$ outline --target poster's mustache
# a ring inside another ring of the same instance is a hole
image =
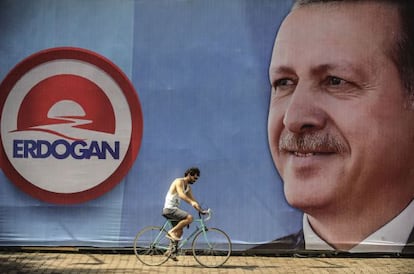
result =
[[[347,147],[344,143],[339,137],[332,135],[328,133],[316,132],[311,132],[299,134],[294,133],[285,131],[281,134],[279,141],[279,151],[289,152],[310,153],[340,153],[345,152]]]

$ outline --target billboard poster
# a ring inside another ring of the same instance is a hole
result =
[[[306,251],[377,252],[412,253],[414,217],[413,167],[414,110],[412,84],[414,56],[411,39],[411,4],[360,3],[296,3],[291,1],[253,0],[206,1],[196,0],[96,0],[22,1],[2,0],[0,4],[0,169],[0,246],[82,246],[119,248],[130,247],[137,231],[148,225],[161,225],[165,220],[162,214],[167,192],[176,177],[181,182],[188,167],[199,167],[199,179],[190,186],[193,198],[201,208],[211,208],[214,213],[209,225],[223,229],[231,238],[234,250],[269,253]],[[181,209],[195,216],[195,205],[181,201]]]

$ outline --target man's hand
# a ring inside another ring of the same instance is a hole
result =
[[[192,201],[191,204],[191,206],[195,208],[197,211],[202,212],[203,211],[199,204],[195,201]]]

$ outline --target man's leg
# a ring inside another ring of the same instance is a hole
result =
[[[174,238],[172,239],[176,240],[180,239],[183,233],[183,228],[192,223],[193,219],[193,218],[189,213],[185,218],[181,220],[178,224],[169,231],[167,232]]]
[[[181,237],[183,233],[183,228],[188,225],[193,221],[193,217],[187,212],[178,208],[170,209],[168,208],[163,210],[163,212],[164,216],[170,219],[172,219],[181,220],[167,233],[171,236],[170,238],[176,241],[178,241]]]

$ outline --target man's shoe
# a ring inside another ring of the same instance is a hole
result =
[[[174,261],[178,261],[177,256],[177,255],[173,253],[174,254],[172,254],[168,257]]]
[[[181,241],[180,240],[180,238],[175,237],[173,234],[167,233],[166,237],[175,242]]]

